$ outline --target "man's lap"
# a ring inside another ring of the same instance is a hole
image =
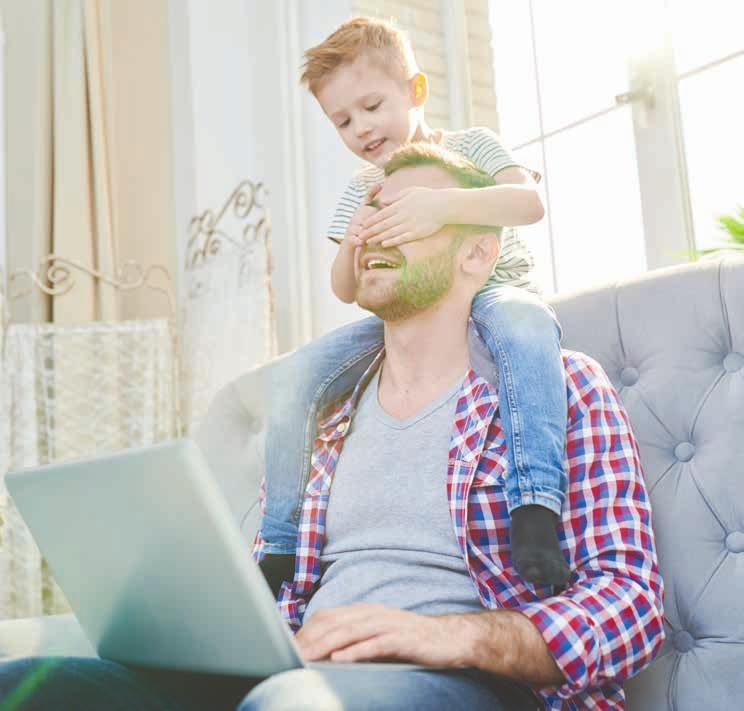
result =
[[[532,701],[531,693],[519,686],[507,681],[499,683],[482,673],[469,670],[435,671],[405,671],[365,670],[355,666],[348,669],[338,666],[321,669],[298,669],[276,675],[262,682],[251,691],[240,706],[239,711],[432,711],[470,711],[474,709],[485,709],[489,711],[535,711],[543,708],[539,701]]]
[[[332,667],[322,670],[299,669],[276,675],[256,685],[256,680],[187,673],[135,670],[113,662],[88,658],[42,658],[20,660],[0,665],[0,711],[44,711],[61,708],[74,708],[78,711],[127,711],[135,708],[142,711],[195,711],[199,709],[253,711],[289,711],[293,709],[332,711],[355,711],[385,709],[467,710],[483,708],[492,711],[533,711],[539,707],[529,699],[529,693],[508,682],[494,685],[487,676],[476,672],[455,670],[448,672],[365,670],[357,666],[347,669]]]

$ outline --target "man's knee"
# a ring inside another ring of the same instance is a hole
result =
[[[275,675],[256,686],[245,698],[237,711],[316,711],[320,709],[327,711],[346,711],[347,707],[320,672],[307,669],[297,669]]]

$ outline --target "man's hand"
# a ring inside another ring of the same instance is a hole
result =
[[[537,627],[525,615],[513,610],[498,610],[438,616],[427,616],[379,605],[356,604],[354,605],[317,611],[295,637],[306,660],[330,659],[335,662],[346,662],[394,660],[431,666],[455,668],[472,667],[498,674],[538,687],[558,686],[566,682]]]
[[[330,659],[335,662],[345,662],[393,660],[442,667],[462,667],[469,666],[467,637],[469,627],[460,616],[426,616],[379,605],[357,604],[349,606],[317,611],[295,637],[306,660]]]
[[[360,239],[370,245],[381,243],[382,248],[395,246],[427,237],[439,231],[448,221],[448,201],[446,188],[436,189],[421,187],[412,187],[404,190],[390,198],[382,209],[367,217],[360,235]]]

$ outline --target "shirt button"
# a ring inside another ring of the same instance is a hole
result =
[[[339,434],[343,434],[348,428],[348,422],[346,421],[342,421],[337,425],[336,430]]]

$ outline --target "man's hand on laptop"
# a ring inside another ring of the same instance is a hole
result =
[[[317,611],[297,634],[296,640],[305,659],[310,661],[328,659],[335,662],[398,661],[441,667],[463,667],[472,665],[470,658],[469,626],[459,615],[427,616],[379,605],[356,604],[354,605]]]
[[[350,606],[321,610],[313,614],[296,636],[296,640],[305,659],[309,661],[328,659],[335,662],[396,661],[436,667],[472,667],[503,675],[537,687],[558,686],[565,683],[565,677],[554,660],[538,629],[528,617],[515,610],[498,610],[438,616],[428,616],[379,605],[357,604]]]

